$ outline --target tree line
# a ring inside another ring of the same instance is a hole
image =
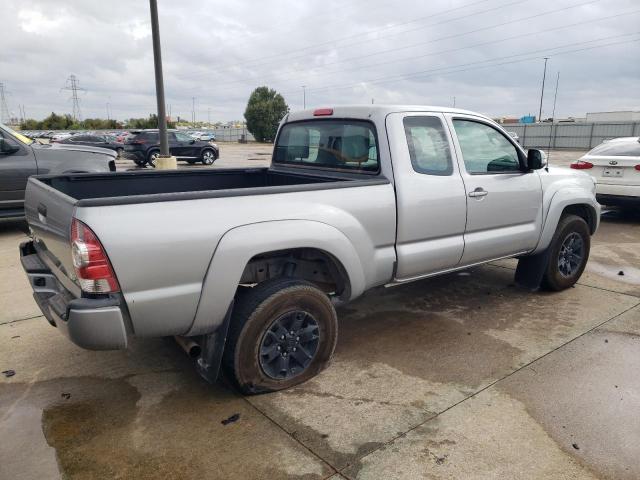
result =
[[[274,142],[279,123],[290,110],[282,95],[266,86],[262,86],[255,89],[250,96],[244,114],[248,130],[258,142]],[[26,119],[20,123],[20,129],[25,130],[94,130],[127,129],[153,129],[158,128],[158,119],[154,113],[147,118],[132,118],[122,122],[112,119],[89,118],[82,121],[77,121],[70,114],[58,115],[53,111],[49,116],[40,121],[33,119]],[[168,122],[168,128],[175,128],[175,122]]]
[[[147,129],[158,128],[158,124],[157,115],[153,114],[146,118],[131,118],[123,122],[112,119],[89,118],[82,121],[76,121],[70,114],[59,115],[53,112],[43,120],[27,119],[20,123],[21,130],[95,130],[132,129]],[[175,128],[175,122],[168,122],[168,128]]]

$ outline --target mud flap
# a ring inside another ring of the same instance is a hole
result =
[[[199,374],[208,382],[213,384],[217,381],[218,377],[227,336],[231,315],[234,303],[233,300],[228,309],[222,324],[215,332],[202,336],[201,346],[203,351],[200,356],[196,361],[196,367]]]
[[[539,289],[550,258],[551,248],[548,248],[538,254],[519,258],[515,276],[515,283],[520,286],[528,289],[535,290]]]

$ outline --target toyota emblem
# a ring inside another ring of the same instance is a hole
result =
[[[608,164],[612,165],[616,165],[619,163],[615,160],[612,160],[608,162],[610,163]]]

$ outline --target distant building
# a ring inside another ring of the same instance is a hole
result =
[[[613,122],[636,121],[640,121],[640,111],[613,111],[611,112],[592,112],[586,114],[586,122]]]

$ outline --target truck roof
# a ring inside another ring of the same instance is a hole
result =
[[[332,109],[334,113],[321,117],[315,116],[314,113],[317,108],[291,112],[285,117],[284,121],[293,121],[322,118],[353,118],[364,119],[374,117],[386,117],[387,114],[398,112],[425,112],[448,113],[456,113],[472,115],[488,119],[490,118],[478,113],[466,110],[440,106],[410,105],[395,105],[373,104],[371,105],[344,105],[321,107]]]

